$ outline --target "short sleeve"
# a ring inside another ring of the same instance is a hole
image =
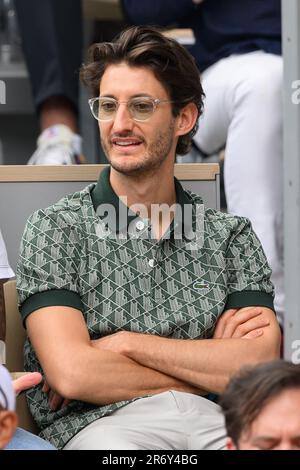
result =
[[[72,307],[82,310],[82,306],[78,288],[78,278],[80,258],[80,244],[71,213],[66,211],[53,211],[45,209],[37,211],[28,219],[21,242],[19,259],[17,269],[17,290],[20,310],[23,320],[33,311],[43,307],[59,305]]]
[[[271,270],[260,242],[258,238],[254,232],[248,219],[238,217],[237,227],[233,232],[228,245],[226,253],[228,298],[226,303],[225,310],[232,308],[238,308],[250,306],[262,306],[274,309],[273,301],[274,297],[274,287],[270,280],[271,274]]]

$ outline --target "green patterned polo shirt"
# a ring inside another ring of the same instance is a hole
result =
[[[124,330],[183,339],[211,338],[217,319],[225,309],[257,305],[273,308],[273,287],[270,281],[271,272],[262,248],[247,219],[228,215],[209,208],[204,208],[202,200],[199,196],[183,189],[179,182],[175,180],[177,204],[184,212],[189,212],[190,217],[182,217],[181,227],[184,236],[176,237],[176,216],[167,232],[159,241],[150,236],[151,228],[148,220],[130,212],[114,192],[109,181],[109,168],[100,175],[98,183],[90,185],[81,191],[67,196],[52,206],[35,212],[29,218],[23,235],[17,272],[17,285],[20,309],[23,320],[33,311],[42,307],[58,305],[73,307],[82,311],[91,339]],[[31,411],[41,431],[41,437],[48,439],[58,448],[62,448],[76,433],[95,420],[111,413],[130,402],[126,401],[104,406],[75,401],[59,411],[50,411],[47,398],[39,386],[27,392],[27,396]],[[25,345],[25,368],[29,371],[42,370],[36,355],[28,339]],[[98,208],[114,207],[117,215],[125,209],[126,218],[118,217],[117,222],[112,228],[105,218],[105,213]],[[133,223],[134,229],[128,236],[129,228]]]

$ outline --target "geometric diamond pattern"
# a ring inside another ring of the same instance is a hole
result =
[[[90,337],[94,339],[121,330],[125,330],[183,339],[194,339],[211,338],[217,319],[222,313],[231,293],[240,292],[258,291],[273,295],[273,287],[270,281],[271,272],[260,244],[247,219],[233,216],[210,209],[205,209],[203,246],[196,250],[188,249],[188,239],[178,240],[173,237],[159,241],[146,238],[151,229],[145,220],[144,228],[136,238],[128,238],[100,236],[104,231],[103,223],[95,212],[91,198],[92,184],[80,192],[67,196],[51,207],[36,212],[28,219],[21,245],[21,251],[17,272],[17,286],[20,306],[34,294],[45,292],[49,296],[54,289],[62,289],[76,293],[81,302]],[[54,412],[49,409],[47,398],[39,386],[27,392],[31,411],[41,430],[41,436],[51,441],[56,447],[61,448],[78,432],[88,424],[128,403],[128,401],[100,407],[76,401],[61,410]],[[25,346],[25,366],[27,370],[42,370],[28,339]],[[186,192],[193,207],[193,229],[197,231],[196,208],[203,200],[192,192]]]

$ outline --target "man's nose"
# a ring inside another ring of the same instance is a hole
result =
[[[131,116],[128,108],[126,103],[120,103],[118,108],[114,117],[113,127],[113,131],[116,132],[120,132],[126,130],[132,130],[133,126],[134,126],[134,122]]]
[[[276,450],[295,450],[295,449],[292,442],[288,441],[282,441],[276,448]]]

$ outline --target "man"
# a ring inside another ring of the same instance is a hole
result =
[[[55,448],[48,442],[42,439],[36,435],[29,432],[19,427],[17,427],[13,436],[9,441],[4,450],[55,450]],[[14,392],[17,397],[21,392],[26,390],[31,389],[37,385],[42,382],[42,375],[37,372],[26,373],[12,381]]]
[[[7,369],[0,364],[0,449],[13,450],[55,450],[49,443],[44,441],[38,437],[20,428],[17,428],[18,419],[15,410],[15,395],[17,395],[23,391],[36,385],[41,382],[42,378],[41,374],[37,373],[30,373],[22,376],[15,380],[12,380]]]
[[[17,424],[17,416],[15,412],[15,395],[11,378],[8,371],[0,364],[0,449],[3,449],[11,439],[16,430]]]
[[[81,77],[92,91],[91,110],[98,120],[102,144],[110,164],[97,183],[65,198],[50,208],[35,212],[28,221],[22,241],[18,272],[18,289],[21,313],[29,335],[25,359],[28,370],[43,370],[50,391],[50,407],[46,394],[40,390],[29,394],[32,412],[45,437],[58,447],[68,449],[219,449],[225,446],[224,424],[218,406],[206,398],[209,392],[221,393],[232,374],[242,366],[278,357],[279,331],[273,310],[273,293],[268,265],[262,249],[247,220],[203,208],[201,197],[185,191],[174,177],[175,153],[187,153],[201,111],[203,94],[195,61],[182,46],[151,28],[134,27],[125,31],[112,43],[96,44],[92,49],[90,63],[83,67]],[[68,401],[60,408],[58,394]],[[157,218],[157,206],[170,209],[160,213]]]
[[[9,441],[9,443],[6,449],[14,450],[18,449],[35,450],[55,450],[49,443],[30,433],[20,428],[15,429],[16,420],[11,413],[13,409],[11,406],[6,409],[6,413],[2,415],[2,425],[5,426],[5,431],[0,446]],[[5,362],[5,318],[4,301],[3,286],[6,281],[14,276],[14,273],[9,264],[7,254],[5,243],[0,230],[0,364]],[[40,373],[33,372],[33,373],[24,375],[13,382],[14,388],[17,395],[21,392],[35,386],[41,382],[42,378]],[[0,366],[0,388],[1,386],[1,380],[7,383],[5,376],[7,376],[7,371]]]
[[[226,428],[228,435],[227,448],[233,450],[300,450],[300,366],[286,361],[273,361],[250,368],[246,368],[235,376],[230,382],[225,392],[221,398],[220,404],[225,416]]]

